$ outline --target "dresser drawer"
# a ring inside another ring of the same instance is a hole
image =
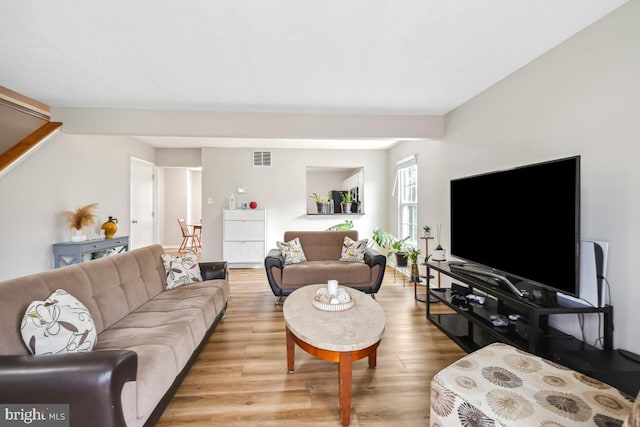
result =
[[[223,211],[223,220],[246,220],[265,221],[265,211],[256,209],[257,210],[243,209],[228,209]]]
[[[223,245],[224,259],[229,263],[263,263],[265,256],[265,246],[263,241],[261,242],[224,242]]]
[[[223,236],[225,241],[264,241],[265,237],[265,221],[257,221],[249,220],[245,221],[233,220],[234,221],[228,220],[224,222]]]

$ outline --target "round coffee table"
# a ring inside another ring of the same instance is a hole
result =
[[[318,289],[327,285],[307,285],[291,293],[284,302],[283,311],[286,327],[287,349],[287,367],[290,374],[294,372],[294,364],[295,344],[310,354],[321,359],[339,363],[339,393],[342,425],[347,426],[350,422],[350,413],[352,378],[352,362],[368,356],[370,369],[376,367],[376,352],[385,328],[385,317],[381,306],[370,296],[354,289],[345,288],[354,301],[353,307],[343,311],[323,311],[313,306],[312,301]]]

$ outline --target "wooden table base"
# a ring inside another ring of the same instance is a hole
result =
[[[287,359],[287,368],[289,373],[294,373],[295,349],[295,344],[310,354],[318,358],[329,361],[339,363],[339,394],[342,426],[348,426],[350,422],[351,390],[352,388],[352,362],[363,358],[368,357],[370,368],[375,368],[377,361],[377,351],[380,341],[366,348],[358,350],[343,352],[321,349],[311,345],[294,335],[287,326],[286,331]]]

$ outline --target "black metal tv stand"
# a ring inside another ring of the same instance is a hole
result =
[[[430,297],[438,300],[444,304],[426,304],[426,317],[465,351],[470,352],[494,342],[503,342],[561,364],[612,385],[631,395],[635,395],[640,387],[640,364],[624,356],[617,350],[613,350],[613,307],[609,305],[602,307],[594,307],[569,304],[562,298],[557,298],[554,291],[531,287],[531,283],[512,283],[525,295],[521,298],[509,289],[500,278],[472,273],[471,271],[449,266],[447,262],[428,262],[427,267],[427,289]],[[603,317],[602,350],[554,328],[549,325],[549,314],[596,313]],[[449,277],[456,286],[452,288],[432,288],[434,272]],[[512,313],[520,316],[519,320],[510,320],[506,326],[493,326],[490,315],[503,315],[508,317]],[[484,296],[484,304],[463,296],[468,293]]]
[[[473,351],[492,342],[504,342],[543,357],[552,358],[557,349],[576,350],[595,349],[595,348],[567,334],[549,326],[548,317],[553,314],[580,313],[601,313],[603,317],[603,349],[613,349],[613,307],[563,306],[556,297],[555,292],[541,287],[536,287],[529,282],[519,283],[517,288],[523,296],[516,295],[510,287],[504,287],[504,277],[495,277],[491,275],[479,274],[472,268],[457,268],[445,262],[428,262],[427,267],[427,276],[429,293],[450,308],[446,313],[434,313],[428,303],[426,310],[427,319],[432,322],[466,351]],[[466,292],[485,296],[484,304],[466,302],[464,298],[456,297],[450,288],[430,288],[429,283],[432,270],[449,277]],[[510,320],[507,326],[495,327],[490,320],[491,315],[508,315],[519,315],[519,321]]]

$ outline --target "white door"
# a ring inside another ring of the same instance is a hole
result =
[[[137,248],[153,244],[154,240],[156,226],[155,213],[155,166],[153,163],[133,157],[131,157],[130,168],[130,174],[131,188],[130,192],[131,200],[130,204],[131,208],[130,245],[131,249]]]

